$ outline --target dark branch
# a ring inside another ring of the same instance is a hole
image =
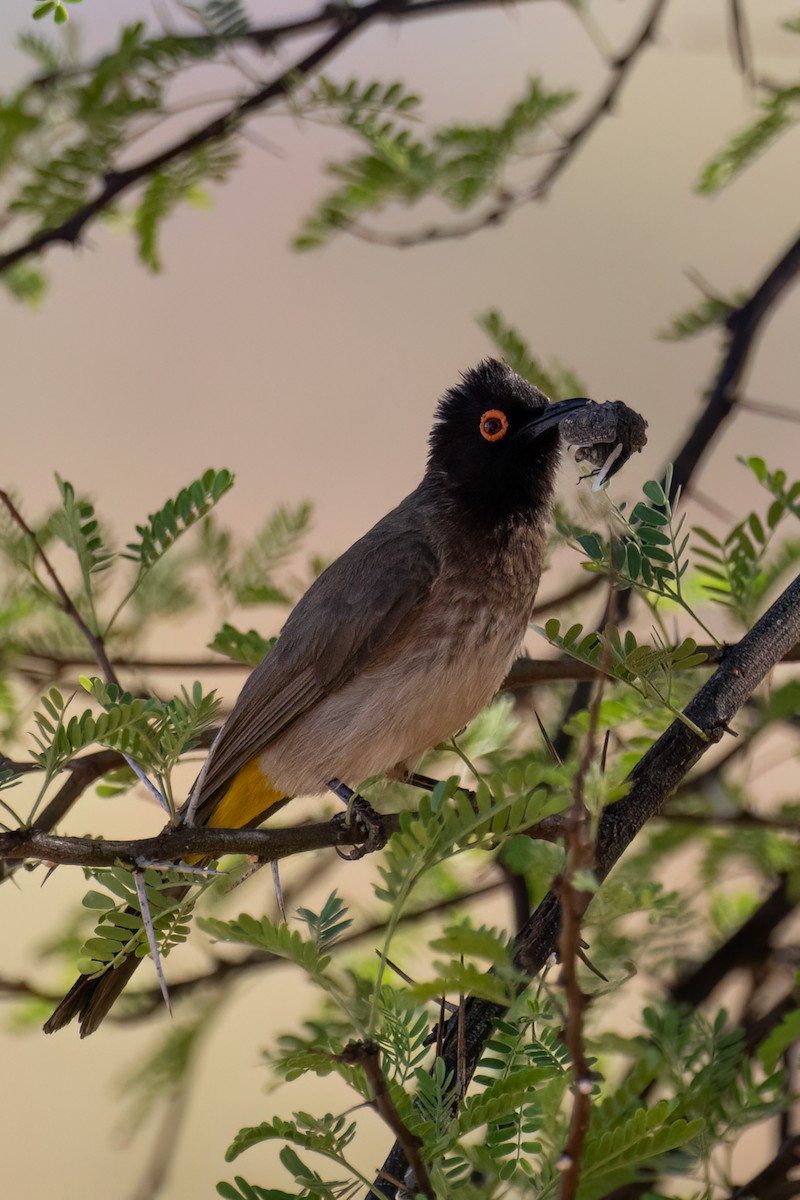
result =
[[[218,117],[194,130],[157,153],[127,168],[109,171],[98,194],[58,226],[39,230],[23,243],[0,256],[0,273],[16,263],[39,253],[54,243],[77,244],[85,228],[91,221],[110,208],[119,197],[176,160],[208,144],[222,140],[238,129],[246,118],[275,100],[289,94],[296,86],[299,79],[313,72],[341,46],[377,17],[401,16],[407,4],[404,0],[372,0],[358,8],[336,7],[337,20],[333,31],[302,59]]]
[[[123,864],[132,867],[175,861],[195,856],[250,855],[265,862],[278,860],[297,853],[329,847],[364,846],[369,835],[358,822],[347,827],[341,815],[328,822],[318,822],[292,827],[264,830],[220,829],[197,826],[168,827],[156,837],[128,840],[99,840],[88,838],[63,837],[34,830],[17,830],[0,834],[0,860],[18,860],[35,859],[52,864],[99,867]],[[386,840],[398,826],[398,814],[388,814],[379,818]]]
[[[581,921],[591,896],[576,886],[576,872],[592,870],[595,852],[589,834],[589,815],[585,801],[585,782],[595,756],[598,725],[603,688],[602,679],[596,687],[591,707],[589,726],[580,763],[573,780],[572,804],[566,818],[566,860],[564,872],[556,887],[560,900],[562,919],[559,941],[561,968],[559,980],[566,999],[565,1041],[569,1052],[573,1081],[572,1106],[565,1149],[558,1164],[562,1172],[560,1200],[575,1200],[581,1179],[582,1153],[590,1122],[592,1085],[585,1047],[584,1022],[587,1000],[580,983],[578,965],[581,954]],[[603,657],[608,658],[607,645]]]
[[[790,1179],[790,1174],[800,1166],[800,1133],[785,1140],[775,1157],[755,1176],[746,1183],[738,1187],[730,1193],[729,1200],[744,1200],[753,1196],[758,1200],[789,1200],[800,1193],[800,1178]]]
[[[559,149],[554,152],[549,164],[533,182],[517,190],[504,189],[490,207],[468,220],[445,225],[435,225],[405,234],[388,234],[360,225],[347,226],[347,231],[368,242],[400,248],[405,248],[427,242],[463,238],[485,228],[496,227],[520,207],[546,197],[554,184],[602,119],[611,113],[625,83],[641,53],[654,39],[658,23],[668,0],[652,0],[648,15],[627,49],[611,63],[610,80],[587,115],[568,135]]]
[[[353,1042],[348,1045],[340,1056],[341,1061],[358,1065],[363,1069],[373,1091],[373,1106],[398,1140],[414,1176],[414,1194],[420,1192],[429,1200],[436,1200],[429,1174],[419,1152],[423,1140],[407,1128],[393,1100],[380,1063],[380,1047],[373,1042]]]
[[[544,659],[521,656],[514,663],[502,686],[505,691],[546,683],[595,679],[599,673],[598,669],[568,658],[556,658]],[[115,669],[135,672],[165,672],[187,674],[226,670],[251,671],[249,665],[229,659],[187,659],[115,657],[114,663]],[[54,651],[27,651],[24,657],[38,661],[58,670],[85,666],[90,661],[89,656],[59,654]],[[535,610],[534,618],[539,617],[562,601],[565,605],[569,600],[595,589],[596,581],[604,582],[605,576],[592,575],[590,587],[575,587],[561,597]],[[710,644],[699,644],[697,652],[706,654],[708,660],[699,666],[713,666],[725,652]],[[791,663],[800,661],[800,643],[783,656],[782,662]]]
[[[762,325],[769,312],[800,273],[800,235],[775,263],[748,301],[731,313],[726,322],[728,336],[722,359],[714,379],[706,395],[704,409],[673,461],[673,490],[680,487],[685,490],[712,441],[738,401],[737,392]]]
[[[744,924],[738,929],[708,958],[696,968],[688,972],[672,986],[670,993],[673,1002],[696,1007],[705,1000],[732,970],[763,962],[769,951],[773,931],[795,910],[796,898],[792,896],[787,877],[783,876],[775,889]]]
[[[729,650],[715,672],[688,705],[685,714],[706,733],[707,741],[700,740],[682,721],[676,720],[640,760],[630,777],[629,794],[605,809],[599,823],[595,849],[596,875],[602,881],[648,820],[655,816],[684,777],[714,743],[719,741],[735,716],[774,665],[800,640],[800,579],[799,575],[734,649]],[[558,897],[549,892],[516,940],[516,963],[532,978],[542,969],[557,948],[561,919]],[[466,1070],[472,1076],[485,1043],[503,1009],[483,1001],[468,998],[466,1026]],[[457,1056],[457,1024],[451,1020],[448,1024],[444,1049],[445,1068],[455,1071]],[[385,1162],[387,1174],[403,1177],[403,1155],[396,1145]]]

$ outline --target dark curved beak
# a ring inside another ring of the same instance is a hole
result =
[[[576,396],[569,400],[559,400],[543,409],[540,415],[533,418],[519,430],[518,437],[526,437],[535,438],[558,425],[569,416],[573,416],[577,413],[582,413],[585,408],[594,407],[595,401],[583,396]]]
[[[593,400],[581,397],[564,400],[550,404],[540,415],[532,419],[520,432],[535,437],[559,425],[561,421],[595,404]]]

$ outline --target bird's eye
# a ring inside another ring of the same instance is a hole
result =
[[[500,440],[506,433],[508,428],[508,420],[505,413],[499,410],[489,410],[483,414],[480,420],[480,431],[482,436],[488,441],[492,442]]]

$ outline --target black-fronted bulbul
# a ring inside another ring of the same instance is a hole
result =
[[[324,793],[333,779],[354,787],[377,774],[402,775],[428,750],[468,723],[497,692],[518,650],[530,617],[540,577],[560,448],[559,423],[566,418],[579,433],[581,411],[599,408],[583,397],[551,404],[542,393],[501,362],[486,359],[443,396],[435,413],[426,471],[418,487],[319,576],[293,610],[272,650],[250,675],[217,738],[184,810],[188,820],[214,827],[252,827],[290,796]],[[50,1033],[80,1015],[82,1036],[95,1031],[139,962],[134,956],[99,976],[81,976],[44,1026]],[[600,464],[610,437],[588,438],[590,460]],[[606,464],[612,475],[636,446],[622,446]]]

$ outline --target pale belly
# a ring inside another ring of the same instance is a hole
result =
[[[304,714],[259,755],[259,764],[273,787],[287,795],[320,794],[334,776],[354,788],[369,776],[390,772],[400,764],[413,765],[430,747],[445,740],[472,719],[496,693],[518,650],[527,623],[519,613],[499,621],[496,615],[484,609],[457,620],[451,612],[446,632],[436,628],[420,629],[407,642],[405,652],[399,656],[396,649],[378,655],[374,664]]]

